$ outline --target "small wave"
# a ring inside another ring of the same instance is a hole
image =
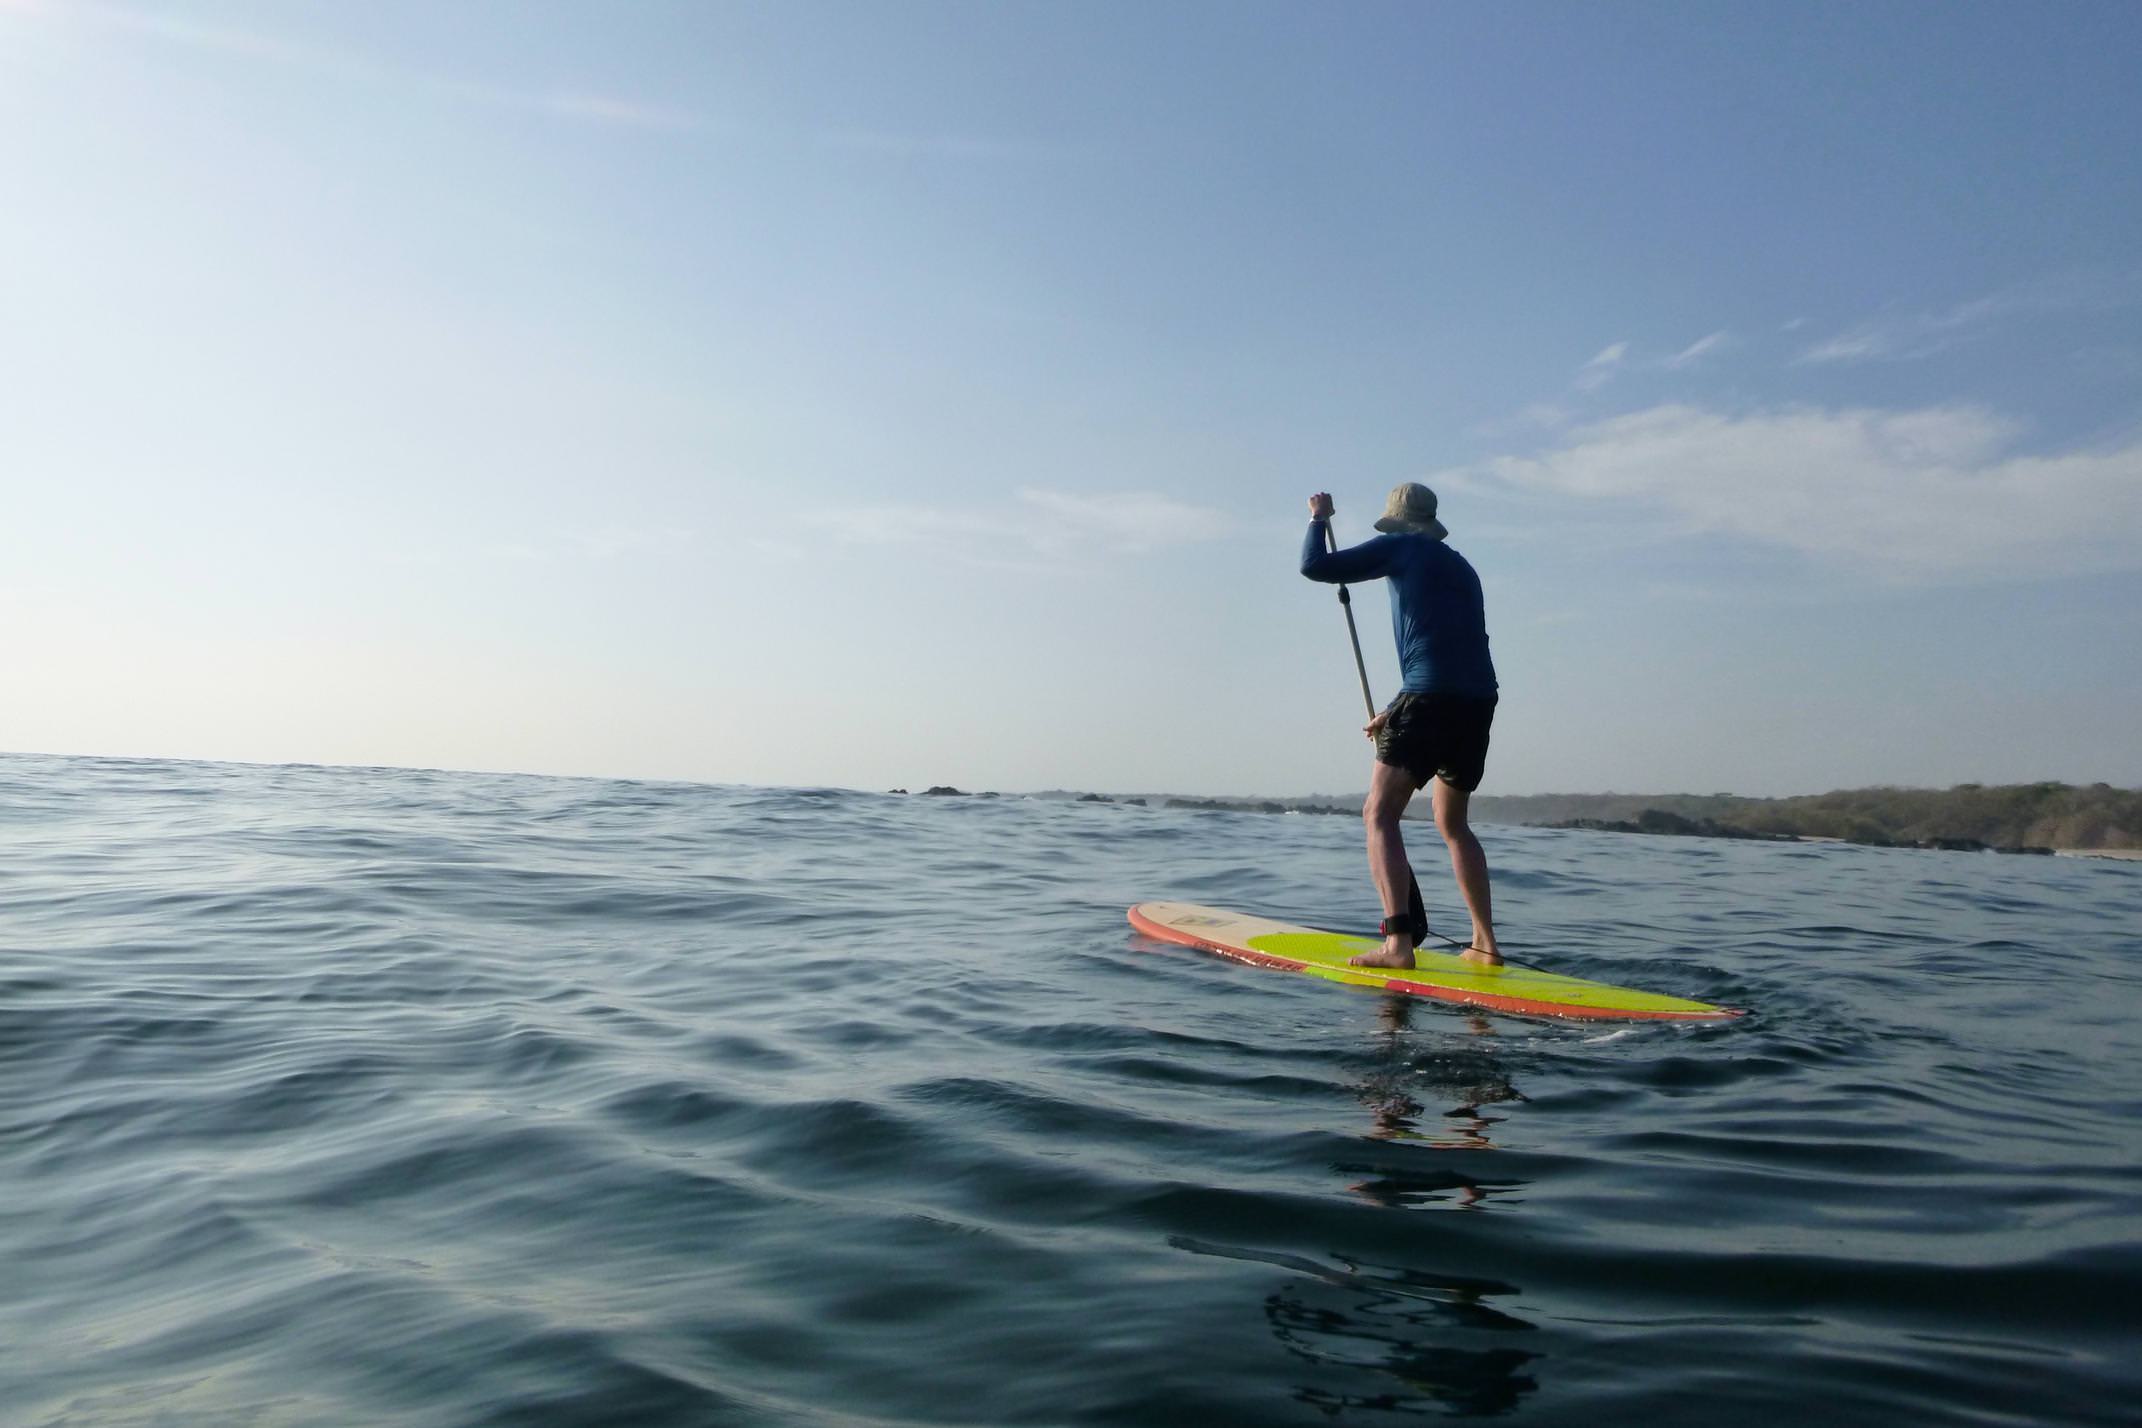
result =
[[[443,1422],[1286,1422],[1545,1412],[1575,1421],[1690,1420],[1690,1403],[1788,1419],[2101,1422],[2134,1397],[2142,1179],[2130,1150],[2142,873],[2023,860],[1489,830],[1500,914],[1513,949],[1556,970],[1753,1007],[1735,1025],[1614,1027],[1499,1017],[1392,999],[1142,941],[1121,920],[1127,903],[1171,896],[1343,927],[1374,919],[1354,820],[506,775],[1,756],[0,1227],[10,1411],[24,1423]],[[1448,879],[1423,870],[1433,920],[1458,915]]]

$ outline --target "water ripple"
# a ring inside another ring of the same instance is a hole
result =
[[[1372,923],[1354,821],[1101,805],[399,771],[4,756],[0,776],[0,1422],[34,1424],[1159,1424],[1526,1416],[1557,1422],[2104,1423],[2131,1421],[2142,1305],[2142,1028],[2142,868],[1970,855],[1487,829],[1508,941],[1528,961],[1754,1008],[1735,1026],[1604,1026],[1483,1016],[1285,977],[1137,938],[1121,909],[1145,896],[1204,900],[1332,927]],[[1457,920],[1438,859],[1423,855],[1437,925]]]

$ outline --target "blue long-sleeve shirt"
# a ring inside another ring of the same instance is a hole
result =
[[[1484,698],[1495,696],[1498,686],[1489,650],[1480,580],[1469,561],[1442,541],[1420,534],[1384,534],[1346,550],[1326,550],[1325,521],[1312,519],[1303,546],[1300,569],[1303,576],[1325,583],[1350,583],[1377,578],[1388,578],[1393,625],[1405,693],[1446,692]]]

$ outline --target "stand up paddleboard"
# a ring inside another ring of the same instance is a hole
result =
[[[1507,965],[1481,966],[1447,953],[1419,949],[1412,971],[1347,966],[1348,957],[1378,949],[1380,939],[1326,932],[1218,909],[1182,903],[1152,902],[1129,908],[1128,920],[1139,932],[1164,941],[1201,948],[1236,960],[1342,982],[1506,1012],[1590,1019],[1727,1020],[1744,1015],[1740,1010]]]

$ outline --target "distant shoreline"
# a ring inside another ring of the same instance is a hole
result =
[[[1944,790],[1879,787],[1783,798],[1677,794],[1475,795],[1471,810],[1478,823],[1758,841],[1831,841],[1867,846],[2142,860],[2142,790],[2047,782],[2021,785],[1959,785]],[[1359,816],[1364,795],[1315,795],[1287,798],[1113,795],[1049,789],[1031,797],[1180,809]]]

